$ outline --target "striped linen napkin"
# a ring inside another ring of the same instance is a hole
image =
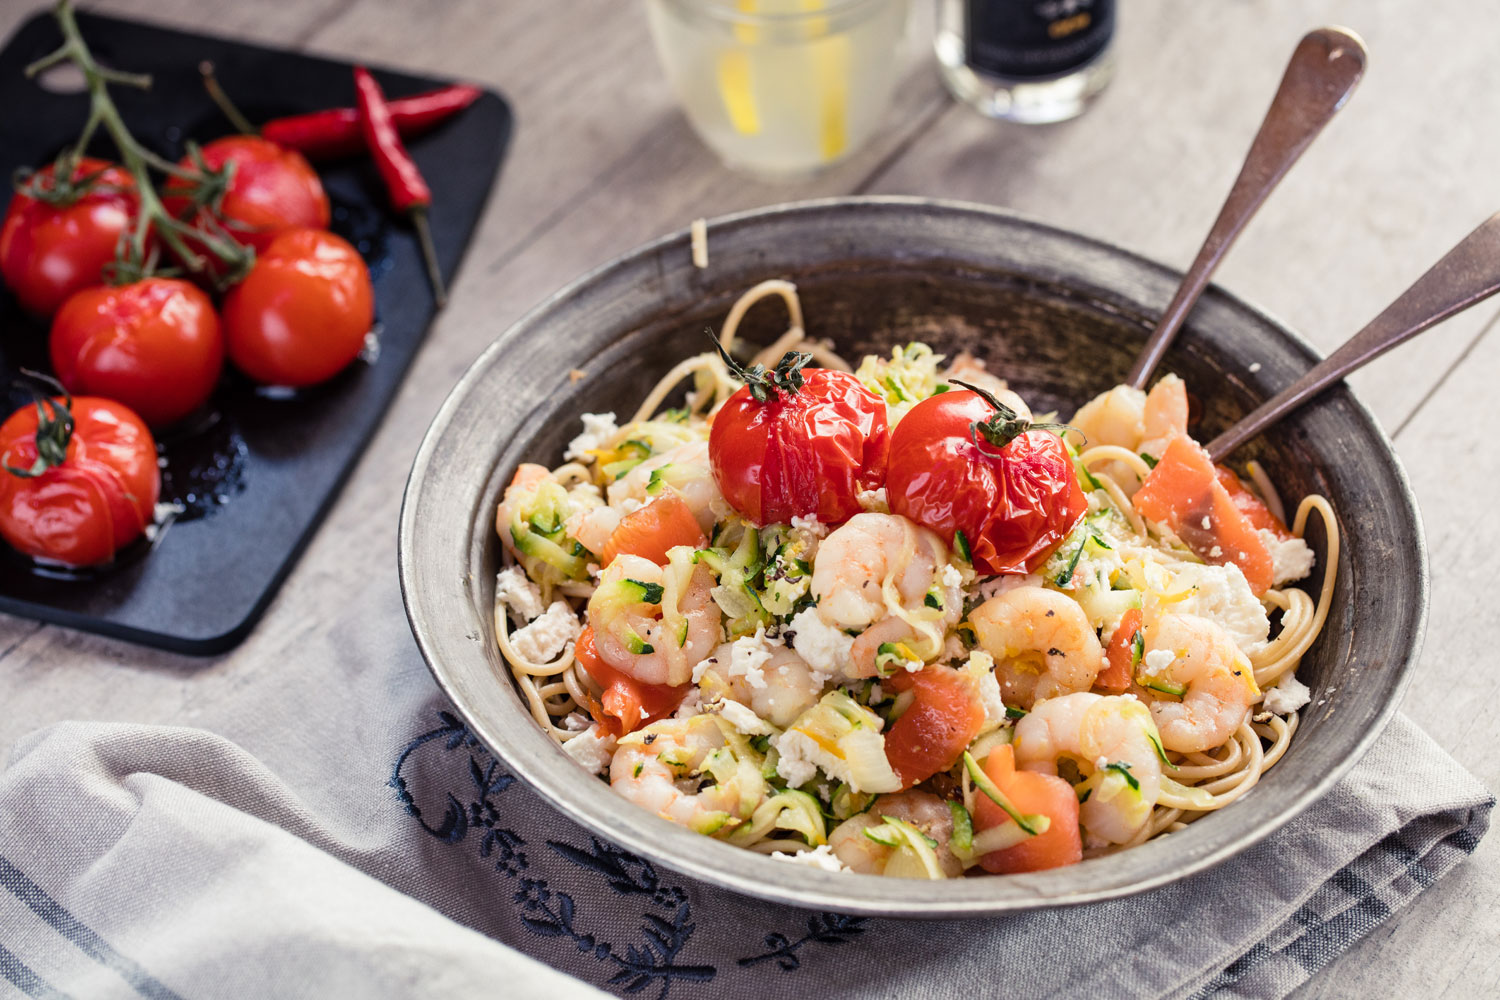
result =
[[[803,912],[710,888],[625,852],[570,823],[507,773],[417,673],[405,672],[369,718],[268,711],[261,727],[279,727],[264,759],[203,729],[96,723],[62,723],[22,739],[0,777],[0,996],[189,998],[479,996],[564,998],[605,993],[656,998],[859,996],[972,999],[1002,981],[1013,996],[1278,997],[1285,995],[1472,852],[1486,828],[1494,797],[1403,716],[1330,795],[1262,844],[1217,868],[1172,886],[1117,901],[958,925]]]

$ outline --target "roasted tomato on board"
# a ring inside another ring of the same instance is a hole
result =
[[[42,561],[76,567],[111,562],[117,551],[141,535],[152,520],[161,485],[155,442],[145,424],[123,404],[97,397],[43,398],[14,412],[0,428],[0,536],[21,552]]]
[[[280,232],[297,227],[327,228],[331,217],[330,203],[317,174],[303,155],[255,136],[235,135],[214,140],[201,147],[202,163],[215,172],[231,162],[234,169],[216,204],[224,229],[234,239],[263,253]],[[193,222],[192,199],[181,182],[168,181],[162,203],[175,216]],[[181,167],[192,170],[198,166],[190,155],[179,162]]]
[[[73,292],[103,283],[102,269],[114,259],[119,238],[135,223],[138,205],[135,182],[127,171],[99,159],[79,158],[68,184],[57,183],[55,163],[40,169],[24,187],[33,194],[17,192],[13,197],[0,230],[0,274],[26,311],[49,318]]]
[[[218,318],[207,295],[198,287],[183,280],[153,277],[121,286],[104,286],[84,290],[71,297],[53,319],[49,345],[52,364],[62,384],[69,392],[103,396],[125,404],[150,425],[159,427],[177,421],[202,405],[213,391],[222,369],[223,345]]]
[[[350,364],[362,350],[374,316],[373,290],[367,267],[355,248],[335,234],[315,229],[293,229],[280,234],[259,257],[248,275],[226,294],[220,311],[229,359],[250,378],[268,385],[302,387],[325,381]]]
[[[815,515],[823,524],[838,525],[861,511],[858,493],[878,488],[884,480],[890,437],[885,404],[848,372],[806,367],[812,356],[789,352],[770,373],[758,364],[745,371],[724,357],[746,384],[726,401],[715,417],[708,442],[712,472],[723,497],[739,514],[758,526],[789,522],[792,517]]]
[[[1032,572],[1075,526],[1087,507],[1064,442],[1056,433],[1018,417],[1015,412],[984,391],[954,390],[918,402],[900,422],[892,437],[886,482],[890,510],[932,529],[952,545],[960,531],[975,569],[982,574]]]

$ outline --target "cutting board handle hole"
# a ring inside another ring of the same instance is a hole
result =
[[[62,63],[47,69],[37,76],[36,83],[43,89],[49,92],[59,94],[73,94],[85,92],[87,85],[84,74],[72,63]]]

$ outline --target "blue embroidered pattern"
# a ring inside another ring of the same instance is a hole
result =
[[[617,894],[641,897],[644,903],[663,912],[643,911],[639,943],[627,943],[621,948],[578,926],[580,916],[573,896],[555,888],[544,875],[532,873],[525,839],[505,826],[495,800],[515,783],[514,777],[500,770],[497,760],[452,712],[438,711],[440,726],[413,739],[397,757],[389,782],[406,812],[430,835],[448,844],[458,844],[478,830],[478,856],[494,860],[496,873],[515,882],[514,899],[522,926],[537,936],[570,941],[575,948],[613,970],[604,983],[630,996],[658,984],[657,1000],[665,1000],[675,983],[710,983],[718,973],[714,965],[681,962],[695,930],[690,898],[684,887],[666,884],[650,862],[593,836],[587,848],[551,839],[546,846],[569,863],[598,877]],[[461,793],[444,792],[443,817],[433,825],[423,814],[403,772],[416,752],[427,745],[440,745],[444,755],[467,756],[467,785]],[[808,944],[840,945],[865,931],[866,918],[827,913],[808,918],[807,933],[795,940],[777,931],[763,938],[765,953],[738,959],[737,965],[747,967],[774,960],[783,973],[795,971],[802,963],[797,953]]]

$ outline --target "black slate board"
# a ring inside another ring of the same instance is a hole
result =
[[[153,544],[138,541],[109,567],[72,574],[44,572],[7,548],[0,556],[0,611],[188,653],[207,654],[227,650],[246,636],[307,543],[385,412],[435,313],[413,231],[388,211],[379,176],[365,157],[317,165],[334,208],[333,229],[358,246],[372,269],[376,301],[379,352],[322,386],[283,399],[270,396],[228,370],[209,407],[188,429],[159,435],[166,458],[163,499],[175,494],[200,514],[177,521]],[[355,103],[351,67],[346,63],[80,12],[79,27],[101,63],[154,77],[152,91],[111,90],[123,116],[138,139],[175,161],[188,138],[205,141],[233,131],[204,93],[197,66],[207,58],[250,120]],[[430,220],[443,275],[450,281],[480,216],[510,136],[513,118],[504,99],[487,92],[471,108],[408,145],[435,194]],[[0,176],[50,161],[83,125],[89,101],[82,93],[51,93],[23,76],[23,67],[60,45],[61,35],[50,14],[38,14],[22,26],[0,54]],[[20,366],[46,368],[46,327],[22,314],[9,295],[0,291],[0,382],[9,386]],[[445,82],[376,69],[375,74],[391,98],[434,88]],[[5,414],[26,401],[25,392],[10,390]],[[395,526],[373,525],[370,532],[382,536]]]

